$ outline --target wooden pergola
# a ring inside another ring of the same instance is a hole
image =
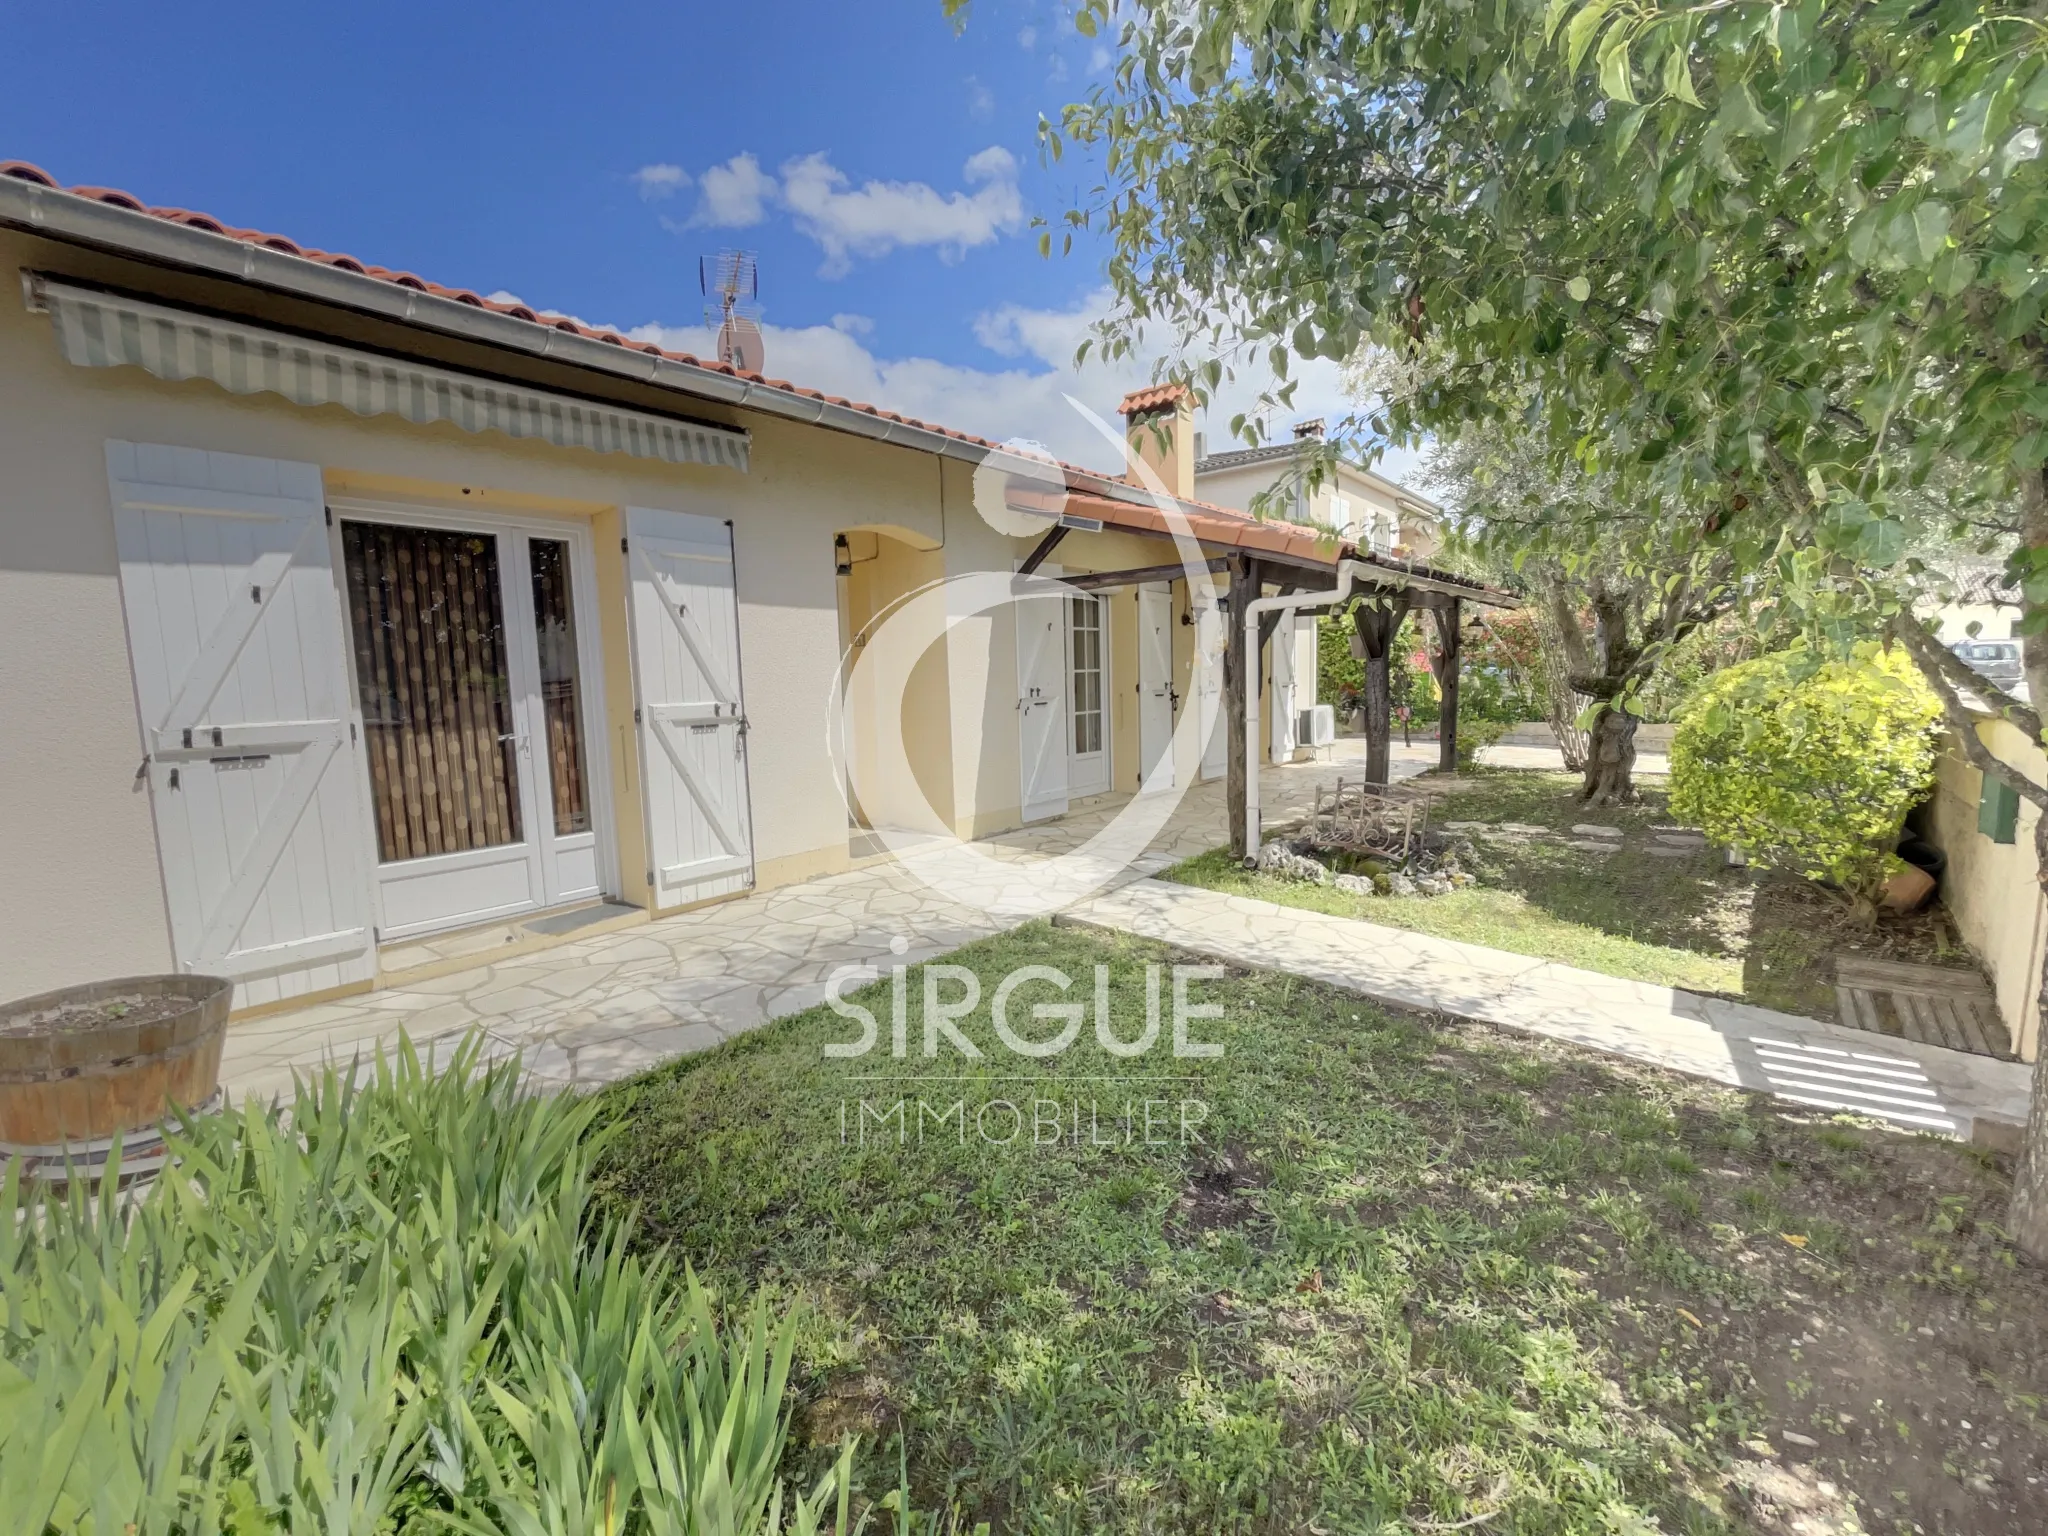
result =
[[[1257,655],[1249,654],[1242,616],[1260,596],[1329,592],[1337,583],[1340,566],[1349,566],[1354,580],[1346,597],[1365,662],[1366,781],[1383,788],[1389,781],[1392,719],[1389,656],[1395,638],[1409,612],[1427,613],[1437,638],[1430,665],[1442,695],[1439,734],[1441,768],[1455,771],[1464,609],[1472,607],[1515,608],[1520,599],[1500,588],[1424,564],[1360,550],[1349,542],[1333,545],[1315,531],[1249,520],[1222,522],[1213,508],[1202,508],[1188,518],[1205,558],[1195,567],[1180,561],[1106,572],[1064,574],[1063,582],[1082,591],[1103,591],[1143,584],[1183,580],[1194,570],[1225,574],[1228,645],[1224,659],[1222,708],[1228,721],[1226,788],[1232,852],[1240,858],[1247,853],[1247,685],[1265,676],[1264,651],[1280,620],[1278,611],[1260,615]],[[1036,570],[1075,526],[1098,529],[1105,522],[1138,532],[1125,520],[1131,509],[1091,501],[1103,519],[1070,517],[1050,528],[1020,564],[1020,575]]]
[[[1334,583],[1340,559],[1354,571],[1365,565],[1373,573],[1336,602],[1348,603],[1365,664],[1364,721],[1368,750],[1364,778],[1369,787],[1386,788],[1390,775],[1392,712],[1389,658],[1393,642],[1410,611],[1428,613],[1439,642],[1429,662],[1441,693],[1439,721],[1439,766],[1446,772],[1456,769],[1459,690],[1462,667],[1461,630],[1465,605],[1508,608],[1520,605],[1513,595],[1474,580],[1412,562],[1358,553],[1334,558],[1326,564],[1248,554],[1228,556],[1230,626],[1224,668],[1223,707],[1228,723],[1226,797],[1233,856],[1244,857],[1249,850],[1246,809],[1248,791],[1247,688],[1264,677],[1263,652],[1280,619],[1278,611],[1261,614],[1257,628],[1258,655],[1249,654],[1246,624],[1235,621],[1272,584],[1280,595],[1327,590]]]

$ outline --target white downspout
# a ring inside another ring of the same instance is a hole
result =
[[[1382,585],[1389,574],[1387,568],[1345,558],[1337,563],[1337,584],[1332,590],[1256,598],[1247,605],[1242,619],[1245,637],[1245,676],[1242,680],[1244,690],[1246,767],[1245,822],[1246,859],[1256,859],[1261,847],[1259,773],[1261,755],[1258,617],[1268,612],[1324,607],[1347,598],[1357,577]]]

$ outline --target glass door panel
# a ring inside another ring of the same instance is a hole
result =
[[[497,541],[492,535],[345,522],[342,532],[359,693],[381,862],[393,863],[523,842],[517,745]]]
[[[1091,595],[1078,595],[1068,598],[1067,645],[1071,707],[1069,719],[1069,785],[1071,793],[1078,796],[1100,793],[1110,788],[1109,757],[1107,749],[1105,615],[1103,600]]]
[[[568,546],[564,541],[536,538],[530,544],[540,693],[555,835],[560,836],[589,832],[591,823],[583,733],[583,703],[580,687],[576,623],[570,579]]]

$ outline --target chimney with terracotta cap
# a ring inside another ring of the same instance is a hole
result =
[[[1298,441],[1313,439],[1319,441],[1325,437],[1325,422],[1323,418],[1312,418],[1296,423],[1293,429],[1293,438]]]
[[[1134,391],[1123,398],[1118,411],[1126,420],[1126,435],[1132,456],[1148,464],[1174,496],[1185,499],[1194,495],[1194,471],[1193,392],[1184,386],[1169,384]],[[1132,484],[1144,483],[1133,465],[1124,476]]]

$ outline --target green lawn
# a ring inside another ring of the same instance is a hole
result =
[[[1161,878],[1497,948],[1634,980],[1727,996],[1824,1019],[1834,1018],[1832,954],[1853,950],[1933,963],[1970,964],[1936,911],[1886,921],[1876,930],[1858,929],[1842,904],[1816,887],[1788,875],[1727,866],[1718,850],[1671,858],[1654,855],[1650,827],[1670,824],[1662,778],[1643,778],[1640,805],[1589,811],[1576,801],[1577,775],[1542,771],[1480,769],[1433,793],[1432,827],[1451,821],[1512,822],[1555,829],[1562,834],[1579,822],[1624,830],[1622,851],[1606,854],[1572,848],[1562,837],[1513,843],[1474,838],[1476,885],[1442,897],[1365,897],[1246,871],[1221,849],[1184,861]]]
[[[1063,1056],[1026,1058],[997,1047],[986,1002],[999,978],[1022,964],[1058,965],[1087,997],[1094,965],[1108,965],[1112,1020],[1126,1038],[1143,1022],[1147,964],[1173,958],[1156,947],[1038,924],[951,956],[982,979],[983,1006],[959,1027],[986,1055],[891,1060],[887,981],[856,995],[879,1015],[879,1054],[833,1061],[822,1050],[858,1030],[820,1007],[608,1092],[604,1114],[626,1120],[599,1187],[734,1303],[760,1288],[800,1317],[800,1432],[811,1465],[856,1431],[869,1493],[894,1487],[902,1456],[918,1505],[1002,1532],[1712,1533],[1790,1529],[1758,1518],[1789,1498],[1825,1515],[1853,1496],[1869,1530],[2040,1530],[2048,1449],[2038,1424],[2048,1287],[1997,1235],[2007,1180],[1970,1149],[1835,1123],[1803,1124],[1734,1091],[1472,1026],[1404,1016],[1290,977],[1239,973],[1194,987],[1224,1009],[1194,1032],[1225,1047],[1219,1059],[1113,1058],[1083,1035]],[[2010,1523],[1958,1524],[1946,1515],[1978,1476],[2021,1503]],[[859,1113],[922,1093],[931,1113],[879,1131]],[[920,1050],[922,983],[908,978],[910,1051]],[[1182,1105],[1197,1103],[1195,1141],[1181,1141]]]

